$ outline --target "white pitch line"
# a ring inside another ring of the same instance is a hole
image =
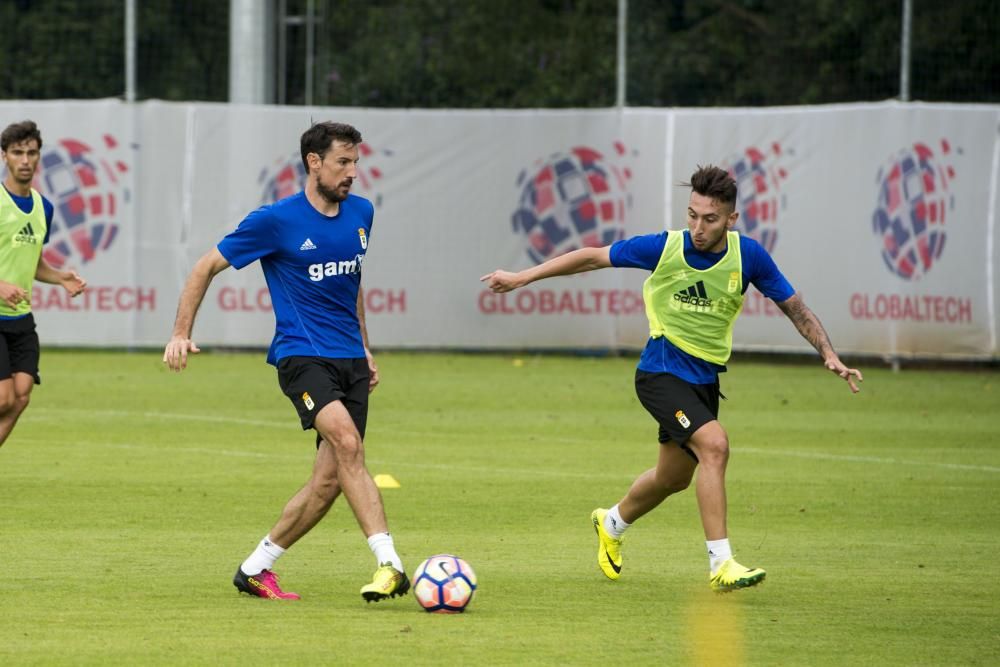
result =
[[[773,450],[758,448],[737,448],[734,453],[745,453],[782,456],[811,459],[829,460],[847,462],[870,463],[897,465],[924,466],[958,470],[966,470],[996,473],[1000,472],[1000,467],[983,465],[917,461],[883,457],[851,455],[840,455],[812,452],[802,452],[783,450]]]
[[[97,410],[92,410],[81,408],[40,408],[35,410],[34,414],[46,413],[50,419],[57,418],[68,413],[75,413],[90,416],[113,417],[134,417],[180,421],[196,421],[214,423],[229,423],[241,425],[270,427],[291,430],[295,429],[295,421],[293,417],[280,421],[254,420],[235,417],[154,411],[118,410],[107,409]]]
[[[32,414],[39,416],[50,414],[54,417],[63,417],[69,412],[93,416],[128,417],[216,423],[226,423],[251,426],[277,428],[288,431],[298,430],[293,418],[279,421],[255,420],[235,417],[154,411],[66,409],[46,408],[35,409]],[[900,465],[992,473],[1000,473],[1000,466],[919,461],[886,457],[852,455],[746,447],[734,447],[733,454],[747,453],[756,455],[792,457],[797,458],[886,465]],[[442,437],[440,432],[388,428],[382,427],[380,437],[398,435],[413,437]],[[267,454],[205,448],[173,448],[174,451],[187,451],[234,456],[249,456],[268,457],[273,455]],[[516,473],[532,473],[536,470],[463,467],[452,465],[420,464],[407,464],[416,467],[462,469],[472,471],[498,471]],[[593,439],[552,436],[545,440],[572,444],[593,442]],[[600,477],[583,473],[561,473],[553,476],[591,478]],[[107,443],[88,443],[96,446]],[[128,447],[140,448],[141,444]],[[456,434],[446,434],[452,438]]]
[[[541,477],[553,477],[579,479],[604,480],[611,478],[632,479],[635,475],[622,473],[615,475],[532,468],[506,468],[491,466],[475,466],[449,463],[445,464],[387,461],[376,458],[367,458],[369,466],[373,465],[448,471],[462,471],[472,473],[493,473],[505,476],[518,475],[535,475]],[[119,449],[124,450],[168,452],[179,454],[189,453],[217,456],[297,461],[304,461],[309,453],[305,450],[298,454],[268,453],[201,447],[173,447],[156,446],[128,443],[113,443],[90,441],[78,441],[74,444],[87,448]],[[39,438],[24,438],[23,442],[54,444],[64,444],[63,440]]]

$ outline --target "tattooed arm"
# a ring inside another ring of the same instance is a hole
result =
[[[804,302],[800,295],[796,293],[785,301],[777,303],[779,307],[793,323],[798,331],[818,352],[822,358],[827,369],[835,373],[847,382],[852,392],[856,393],[860,390],[855,381],[855,376],[858,382],[863,381],[862,374],[856,369],[846,367],[839,358],[833,347],[828,335],[817,317],[813,312]]]

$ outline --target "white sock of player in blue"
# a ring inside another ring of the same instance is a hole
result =
[[[716,574],[718,570],[724,562],[732,557],[731,547],[728,538],[717,540],[705,541],[710,561],[710,570],[712,577]]]
[[[285,549],[271,542],[269,535],[264,537],[254,551],[241,565],[241,570],[248,575],[255,575],[266,569],[268,570],[272,569],[275,562],[279,557],[285,553]]]
[[[631,524],[624,521],[621,516],[619,510],[619,505],[615,504],[607,513],[605,517],[604,524],[605,531],[612,537],[616,539],[620,539],[626,530]]]
[[[377,533],[367,538],[368,543],[379,565],[389,562],[398,572],[405,572],[400,558],[395,549],[393,539],[390,534],[386,533]]]

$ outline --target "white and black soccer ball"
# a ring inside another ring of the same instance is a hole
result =
[[[460,613],[465,611],[472,599],[477,587],[477,577],[470,565],[458,556],[446,554],[433,555],[421,563],[415,572],[413,580],[414,596],[425,611],[433,613]]]

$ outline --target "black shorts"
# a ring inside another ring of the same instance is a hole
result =
[[[341,401],[349,413],[360,435],[364,438],[367,420],[370,370],[366,358],[346,359],[333,359],[318,357],[293,356],[280,359],[277,367],[280,387],[296,408],[304,431],[313,428],[315,417],[324,406],[335,401]]]
[[[33,316],[30,312],[27,316],[10,320],[0,319],[0,380],[11,378],[15,372],[21,372],[29,374],[34,378],[35,384],[40,384],[39,368],[40,350],[39,339],[37,335]]]
[[[665,443],[671,441],[675,442],[691,455],[695,456],[686,443],[692,434],[705,424],[717,419],[721,394],[719,383],[707,384],[691,384],[669,373],[653,373],[637,370],[635,378],[636,393],[641,403],[659,424],[659,443]]]

